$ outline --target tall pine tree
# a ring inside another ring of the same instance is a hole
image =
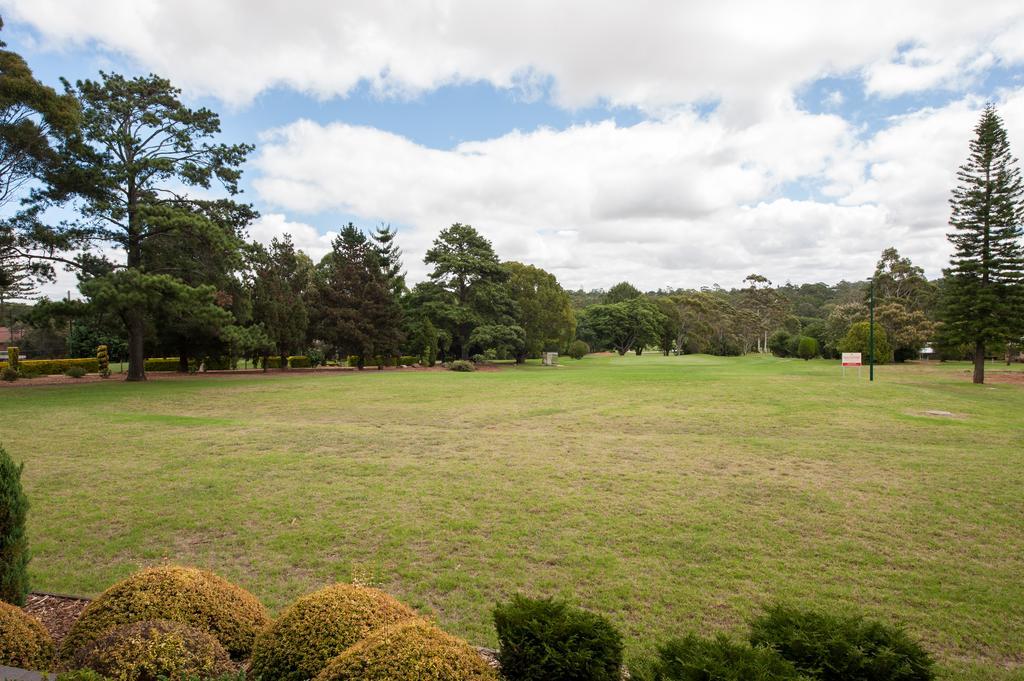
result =
[[[1016,160],[1011,154],[1006,132],[994,106],[987,105],[976,127],[968,158],[958,171],[959,184],[953,191],[951,200],[953,232],[948,235],[954,249],[950,268],[945,271],[946,280],[942,303],[943,334],[948,342],[973,345],[974,354],[974,383],[983,383],[986,348],[994,344],[1019,339],[1024,330],[1024,249],[1021,242],[1024,217],[1024,187]]]

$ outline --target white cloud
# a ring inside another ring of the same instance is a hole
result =
[[[536,96],[538,84],[551,80],[558,103],[571,107],[602,100],[654,111],[704,99],[722,99],[727,112],[749,119],[802,83],[828,73],[865,71],[870,90],[887,95],[948,83],[960,69],[979,68],[979,59],[1019,61],[1024,8],[1018,0],[989,0],[982,11],[954,0],[867,0],[855,3],[824,3],[808,0],[780,3],[707,0],[686,3],[652,0],[624,3],[528,0],[509,4],[474,0],[416,0],[340,3],[323,0],[302,3],[184,0],[2,0],[5,16],[32,24],[52,48],[91,43],[125,55],[195,93],[212,95],[242,105],[267,88],[283,85],[324,97],[343,95],[363,80],[383,94],[411,95],[449,83],[481,80]]]
[[[882,131],[859,141],[850,125],[835,115],[814,115],[785,106],[752,125],[732,126],[717,114],[703,119],[689,112],[624,128],[610,122],[528,133],[514,132],[491,140],[465,143],[449,151],[429,149],[400,136],[371,128],[301,121],[267,133],[253,163],[258,174],[254,184],[262,199],[284,211],[338,211],[367,216],[383,216],[403,226],[400,236],[413,279],[424,275],[419,259],[439,230],[454,221],[471,222],[492,239],[503,258],[527,260],[554,272],[569,286],[605,286],[625,278],[651,288],[664,285],[735,284],[751,271],[760,271],[776,281],[864,277],[884,247],[895,245],[936,276],[947,261],[947,201],[983,100],[969,98],[893,118]],[[1006,92],[1000,104],[1015,149],[1024,143],[1024,90]],[[825,198],[799,201],[779,197],[789,183],[819,184]]]
[[[315,213],[336,211],[397,224],[412,279],[424,275],[420,257],[439,230],[454,221],[471,222],[492,239],[503,258],[528,260],[553,271],[569,286],[598,286],[629,278],[646,287],[737,282],[754,270],[780,281],[864,276],[884,246],[895,245],[936,275],[946,259],[947,199],[982,101],[968,94],[948,105],[895,117],[878,133],[867,136],[837,115],[815,115],[796,109],[793,94],[799,86],[824,75],[861,75],[867,94],[882,98],[913,92],[970,89],[994,66],[1015,67],[1024,61],[1024,8],[1018,0],[992,0],[982,12],[951,1],[824,3],[802,0],[783,4],[727,1],[606,3],[525,1],[513,4],[454,0],[360,3],[253,3],[143,0],[0,0],[7,17],[32,24],[49,46],[96,45],[166,75],[187,90],[242,106],[265,89],[282,85],[323,97],[344,95],[364,80],[383,96],[411,96],[446,84],[484,80],[530,101],[549,89],[556,104],[572,108],[597,101],[641,107],[650,118],[626,129],[610,121],[558,130],[517,131],[445,150],[429,149],[399,135],[369,127],[297,121],[266,133],[251,166],[264,215],[251,231],[262,242],[287,230],[315,258],[328,250],[331,239],[300,219]],[[1020,89],[998,94],[1015,149],[1024,146],[1024,95]],[[714,114],[697,116],[695,102],[719,101]],[[838,90],[821,102],[838,112],[845,104]],[[813,188],[806,200],[788,198],[797,185]]]
[[[248,227],[248,233],[249,239],[268,245],[274,237],[280,237],[285,234],[290,234],[296,247],[304,251],[317,263],[331,249],[332,240],[337,236],[337,232],[327,232],[322,234],[315,228],[307,224],[288,220],[285,215],[278,213],[268,213],[262,215]]]
[[[570,286],[608,285],[626,277],[650,286],[739,281],[747,272],[768,267],[762,256],[772,254],[792,264],[826,262],[826,272],[834,268],[831,251],[847,225],[882,221],[882,211],[770,199],[786,183],[824,172],[836,152],[853,146],[848,125],[836,116],[808,114],[787,106],[754,125],[732,129],[718,117],[701,118],[689,112],[624,128],[609,121],[557,131],[514,132],[492,140],[465,143],[447,152],[426,148],[397,135],[370,128],[300,121],[267,134],[253,163],[259,175],[253,182],[263,201],[287,211],[338,211],[369,216],[383,215],[406,227],[399,233],[413,279],[424,274],[417,260],[440,229],[454,221],[471,222],[492,239],[503,258],[528,260],[555,272]],[[775,278],[807,276],[798,269],[779,263]],[[855,243],[875,255],[883,246]]]

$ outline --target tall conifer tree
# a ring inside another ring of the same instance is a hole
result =
[[[959,184],[954,190],[950,201],[952,212],[950,223],[955,230],[947,236],[955,248],[950,268],[945,271],[946,279],[943,297],[943,332],[949,342],[973,345],[974,359],[974,383],[983,383],[986,348],[994,344],[1018,339],[1024,331],[1024,247],[1021,242],[1024,217],[1024,187],[1016,160],[1011,154],[1006,132],[994,106],[987,105],[976,127],[968,158],[958,171]]]

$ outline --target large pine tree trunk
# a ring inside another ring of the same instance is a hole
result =
[[[975,344],[973,383],[978,384],[984,384],[985,360],[985,345],[983,341],[977,340]]]
[[[144,337],[145,321],[141,312],[133,312],[128,321],[128,366],[127,381],[146,381],[146,376],[144,368],[145,358]]]
[[[189,343],[184,342],[179,345],[179,365],[178,372],[183,373],[189,373],[189,358],[190,352]]]

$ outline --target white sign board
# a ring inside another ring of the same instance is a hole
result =
[[[842,353],[842,367],[853,366],[858,367],[862,365],[862,353],[857,352],[855,353]]]

